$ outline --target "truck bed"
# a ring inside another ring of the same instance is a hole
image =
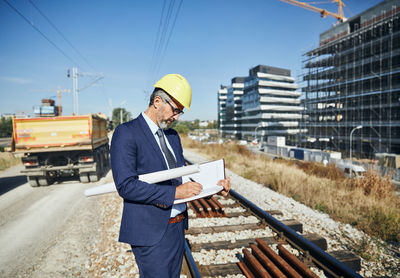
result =
[[[17,119],[13,119],[14,133],[13,131],[14,150],[16,153],[21,152],[48,152],[74,150],[82,149],[83,150],[89,150],[94,149],[108,142],[107,131],[107,125],[106,120],[96,115],[88,114],[90,115],[72,116],[48,117]]]

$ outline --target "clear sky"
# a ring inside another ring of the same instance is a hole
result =
[[[72,90],[73,84],[72,79],[67,77],[67,70],[76,66],[81,73],[101,73],[104,77],[101,81],[79,93],[79,114],[100,112],[110,114],[110,107],[125,107],[134,117],[147,107],[149,94],[155,81],[168,73],[179,73],[186,77],[191,85],[193,93],[191,111],[184,114],[182,120],[209,120],[217,118],[217,92],[220,85],[229,85],[232,77],[247,76],[249,69],[259,64],[290,69],[297,80],[301,72],[302,54],[318,45],[320,33],[330,28],[337,21],[330,17],[323,19],[316,13],[276,0],[178,0],[174,1],[102,0],[0,0],[0,114],[24,112],[32,114],[34,105],[39,105],[42,98],[52,97],[57,101],[57,87]],[[346,0],[345,17],[351,17],[381,2],[377,0]],[[63,115],[71,115],[73,111],[72,93],[62,93]],[[312,4],[336,13],[336,4]],[[79,77],[79,89],[91,82],[91,77]],[[9,6],[7,2],[26,18],[26,20]],[[167,19],[169,7],[171,17]],[[47,39],[38,32],[32,26],[41,32]]]

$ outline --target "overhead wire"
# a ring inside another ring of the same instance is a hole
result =
[[[180,0],[180,2],[176,12],[173,24],[168,37],[166,44],[164,48],[163,54],[161,55],[160,62],[156,71],[156,75],[158,74],[166,53],[169,43],[170,40],[176,23],[183,0]]]
[[[20,16],[33,28],[43,37],[52,45],[65,57],[71,62],[75,65],[80,67],[80,65],[69,56],[58,46],[48,37],[33,24],[16,8],[7,0],[3,0],[10,8]]]
[[[156,52],[157,46],[158,41],[161,33],[160,33],[163,21],[164,12],[165,10],[166,0],[164,0],[160,19],[158,29],[154,46],[153,51],[152,60],[152,64],[153,64]]]
[[[69,45],[86,63],[91,68],[94,70],[96,70],[95,69],[84,56],[66,37],[59,29],[39,8],[32,0],[28,0],[31,4],[41,15],[56,31]]]
[[[169,27],[169,23],[175,1],[176,0],[172,0],[169,5],[166,17],[164,26],[163,26],[161,35],[160,39],[157,49],[156,57],[154,65],[153,63],[152,74],[154,75],[157,68],[161,53],[163,48],[163,44]]]
[[[161,33],[157,32],[156,41],[154,49],[156,49],[155,54],[153,52],[153,55],[149,77],[149,81],[153,81],[158,74],[161,67],[171,38],[175,27],[176,23],[182,4],[183,0],[180,0],[177,8],[175,8],[175,0],[170,1],[166,14],[165,11],[165,1],[164,3],[161,14],[159,28],[159,32],[161,29]],[[170,24],[172,21],[172,25]]]
[[[152,80],[152,74],[153,76],[152,69],[153,65],[155,62],[156,52],[158,47],[158,43],[160,39],[162,24],[163,24],[163,20],[166,3],[166,0],[164,0],[163,3],[162,10],[159,22],[158,29],[154,44],[152,57],[150,65],[148,69],[147,80],[146,84],[150,87]],[[146,96],[145,96],[146,98],[148,97]]]
[[[86,69],[83,67],[68,55],[57,45],[37,27],[28,19],[15,7],[7,0],[3,0],[7,5],[19,15],[33,28],[41,35],[52,45],[65,57],[76,66],[84,70]],[[38,6],[36,6],[32,0],[28,0],[32,5],[40,14],[57,32],[70,46],[86,63],[90,67],[94,70],[97,71],[84,56],[66,37],[48,17],[40,10]],[[107,94],[104,89],[104,84],[101,79],[101,92],[102,92],[108,106],[109,101]],[[95,77],[89,75],[93,82]]]
[[[96,68],[93,66],[91,64],[86,58],[72,43],[59,29],[44,13],[44,12],[40,10],[38,6],[31,0],[28,1],[32,4],[32,5],[40,14],[57,32],[68,44],[86,63],[92,69],[97,72]],[[100,80],[101,86],[101,91],[104,98],[108,106],[109,99],[108,101],[108,95],[104,88],[104,84],[103,80]],[[87,77],[91,78],[92,83],[95,79],[96,78],[90,75]],[[83,67],[82,70],[86,71]]]

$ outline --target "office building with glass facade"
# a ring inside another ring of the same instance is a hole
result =
[[[226,86],[221,85],[221,86],[218,92],[218,117],[217,124],[220,135],[222,135],[222,129],[226,123],[226,106],[227,90]]]
[[[290,76],[290,70],[286,69],[262,65],[259,65],[249,70],[249,77],[237,77],[233,78],[230,86],[226,87],[221,86],[218,94],[219,98],[223,98],[226,92],[225,111],[219,109],[219,117],[225,116],[225,123],[222,119],[219,127],[221,135],[225,137],[240,139],[251,141],[256,137],[266,142],[268,136],[284,136],[288,144],[295,144],[299,132],[305,132],[299,129],[299,122],[302,116],[303,107],[300,106],[300,99],[301,93],[296,91],[299,87],[295,82],[294,78]],[[221,103],[219,99],[219,107]]]
[[[245,79],[244,86],[244,91],[242,103],[241,128],[242,138],[249,140],[256,137],[260,142],[261,138],[265,142],[269,136],[281,136],[285,137],[288,144],[295,144],[297,138],[297,134],[302,131],[299,128],[299,121],[301,120],[303,107],[300,106],[300,99],[301,93],[296,91],[299,87],[295,82],[294,78],[290,76],[290,70],[286,69],[262,65],[259,65],[249,70],[249,76]]]
[[[226,87],[227,95],[226,93],[225,114],[225,120],[222,127],[221,132],[222,136],[229,138],[236,139],[241,139],[241,134],[240,117],[241,117],[243,89],[245,77],[234,77],[231,81],[231,85]]]

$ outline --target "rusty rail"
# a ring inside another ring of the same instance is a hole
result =
[[[261,218],[265,220],[268,225],[276,232],[281,235],[292,245],[304,252],[308,252],[314,262],[322,269],[334,277],[362,277],[350,268],[333,257],[314,244],[307,240],[292,229],[288,227],[278,220],[270,215],[250,201],[245,198],[232,189],[230,195],[252,211]]]
[[[201,276],[199,270],[195,261],[193,257],[190,249],[186,239],[185,238],[184,246],[185,250],[184,255],[186,259],[187,264],[192,278],[201,278]]]

